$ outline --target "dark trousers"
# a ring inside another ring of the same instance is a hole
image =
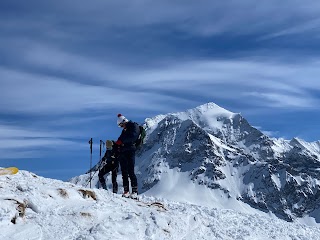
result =
[[[131,178],[130,179],[132,190],[132,192],[137,192],[137,180],[136,176],[134,172],[135,158],[135,151],[124,151],[126,152],[121,152],[119,157],[120,167],[121,165],[122,176],[123,182],[124,192],[128,192],[129,190],[129,179],[127,178]]]
[[[112,172],[112,176],[113,192],[117,192],[118,190],[117,178],[118,168],[118,163],[107,162],[105,166],[100,170],[98,176],[99,176],[99,180],[102,186],[105,187],[106,185],[106,184],[105,180],[104,175],[110,172],[110,171]]]

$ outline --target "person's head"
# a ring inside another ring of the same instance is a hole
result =
[[[108,149],[112,149],[113,145],[113,141],[111,140],[106,140],[106,148]]]
[[[118,114],[117,125],[120,127],[125,127],[125,126],[128,121],[129,120],[125,118],[122,114]]]

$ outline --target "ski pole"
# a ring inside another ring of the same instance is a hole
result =
[[[99,158],[100,166],[101,166],[102,152],[104,148],[105,144],[104,141],[100,140],[100,160]]]
[[[102,150],[104,146],[105,143],[101,140],[100,141],[100,157],[99,166],[98,166],[93,174],[94,175],[91,175],[92,171],[90,171],[90,177],[85,186],[86,188],[89,183],[90,183],[90,189],[91,187],[91,181],[97,172],[100,170],[102,162],[101,164],[101,162]],[[90,170],[92,169],[91,167]],[[102,144],[102,148],[101,146]],[[99,184],[99,182],[97,183]],[[97,186],[99,187],[99,185]],[[89,142],[90,144],[90,141]]]
[[[90,181],[90,184],[91,184],[91,181],[97,172],[99,171],[100,165],[99,166],[95,172],[94,172],[92,176],[90,176],[90,177],[85,186],[86,188],[89,183]],[[90,185],[90,186],[91,189],[91,185]],[[89,173],[91,174],[91,172]]]
[[[92,171],[91,172],[92,164],[92,146],[93,142],[92,137],[89,141],[90,147],[90,189],[91,187]]]
[[[100,159],[101,161],[102,148],[104,145],[104,143],[101,139],[100,142]]]

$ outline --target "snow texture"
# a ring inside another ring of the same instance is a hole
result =
[[[113,194],[109,191],[85,188],[74,184],[41,177],[26,171],[20,171],[17,175],[0,176],[0,240],[10,240],[43,239],[47,240],[66,239],[86,240],[121,239],[156,239],[160,240],[167,239],[221,239],[225,240],[232,239],[302,239],[306,240],[313,239],[320,239],[320,227],[309,226],[296,222],[287,222],[270,215],[254,213],[255,211],[244,213],[229,209],[220,209],[214,206],[210,207],[167,200],[144,195],[140,196],[140,201],[124,198],[119,194]],[[89,176],[85,175],[79,178],[85,181]],[[189,197],[186,192],[184,197]]]

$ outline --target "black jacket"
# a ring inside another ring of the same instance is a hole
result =
[[[107,149],[105,153],[103,159],[102,157],[101,162],[103,161],[108,162],[112,162],[116,163],[118,161],[118,157],[119,153],[118,155],[119,149],[118,151],[118,146],[116,146],[115,143],[112,149]]]
[[[126,128],[122,130],[122,132],[119,138],[117,139],[119,140],[123,143],[122,144],[120,148],[120,152],[131,151],[135,151],[136,149],[135,143],[139,136],[140,132],[139,126],[137,123],[130,121],[126,123]]]
[[[95,171],[96,171],[100,168],[106,165],[106,164],[110,164],[118,166],[119,149],[120,147],[114,144],[112,150],[108,149],[106,151],[104,155],[98,163],[88,171],[85,173],[89,173]]]

